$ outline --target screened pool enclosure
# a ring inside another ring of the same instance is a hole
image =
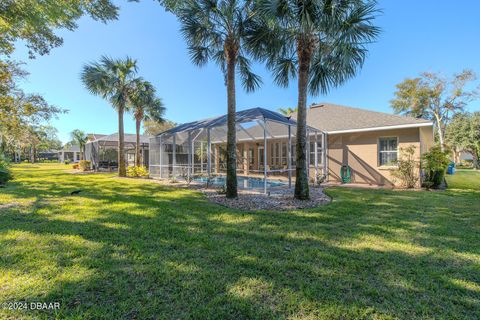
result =
[[[242,111],[236,113],[237,170],[239,188],[254,189],[262,189],[265,193],[270,188],[283,187],[291,187],[292,181],[295,177],[295,163],[296,121],[272,111],[260,108],[255,108]],[[150,153],[149,170],[152,177],[162,179],[182,179],[217,185],[224,185],[226,169],[227,115],[183,124],[162,133],[150,139]],[[307,150],[308,174],[312,182],[316,182],[327,173],[326,158],[326,134],[312,127],[307,127]]]
[[[118,169],[118,141],[119,139],[118,132],[110,135],[104,135],[94,140],[88,142],[85,146],[85,159],[91,161],[92,169],[97,170],[107,170],[109,171]],[[134,166],[136,157],[136,134],[124,134],[124,139],[125,161],[126,166]],[[149,150],[149,137],[142,135],[140,137],[140,147],[141,163],[148,168]]]

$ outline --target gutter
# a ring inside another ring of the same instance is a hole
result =
[[[433,122],[428,122],[424,123],[412,124],[396,125],[392,126],[372,127],[368,128],[352,129],[342,130],[326,131],[327,134],[337,134],[350,133],[363,132],[380,131],[385,130],[402,129],[411,128],[426,127],[433,126]]]

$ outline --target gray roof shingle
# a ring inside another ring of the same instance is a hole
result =
[[[326,132],[332,132],[346,130],[357,130],[381,127],[385,127],[403,125],[426,125],[431,122],[430,120],[418,119],[411,117],[391,114],[380,112],[345,106],[328,103],[319,103],[308,108],[307,113],[307,124],[310,126]],[[297,115],[295,112],[291,118],[296,119]]]

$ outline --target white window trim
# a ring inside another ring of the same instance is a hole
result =
[[[383,153],[391,153],[396,152],[397,154],[397,161],[399,157],[399,137],[397,136],[382,136],[377,138],[377,164],[378,168],[388,169],[389,168],[396,168],[399,166],[395,165],[382,165],[380,162],[380,154]],[[397,142],[396,146],[396,151],[381,151],[380,148],[380,140],[383,139],[393,139],[391,138],[395,138]]]

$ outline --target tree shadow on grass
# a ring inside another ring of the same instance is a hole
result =
[[[49,202],[59,194],[57,188],[36,187],[35,192],[40,198],[47,199],[41,212],[30,207],[8,209],[1,213],[0,238],[1,270],[14,273],[12,277],[37,279],[39,286],[17,283],[17,287],[6,291],[11,300],[46,301],[61,301],[63,308],[57,313],[58,318],[125,319],[189,318],[193,319],[338,318],[348,319],[391,318],[474,318],[479,311],[479,264],[478,213],[473,213],[469,196],[460,203],[449,203],[447,194],[439,194],[430,199],[424,194],[347,190],[331,190],[335,201],[329,206],[313,209],[288,212],[268,212],[246,213],[209,204],[198,193],[167,188],[152,184],[142,184],[131,186],[105,185],[104,181],[83,181],[91,186],[86,193],[59,209]],[[99,210],[89,219],[71,220],[80,201],[91,201]],[[37,312],[36,317],[52,317],[53,313]],[[17,197],[30,196],[27,190],[23,195],[17,190]],[[77,184],[69,182],[68,188]]]

